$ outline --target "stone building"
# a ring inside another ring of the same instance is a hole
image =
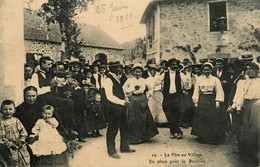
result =
[[[188,58],[197,62],[201,61],[201,62],[211,58],[221,57],[233,61],[239,57],[243,52],[248,51],[252,52],[256,57],[260,55],[260,1],[258,0],[153,0],[148,5],[140,21],[141,24],[146,24],[147,52],[147,58],[155,58],[157,62],[174,57],[180,60]]]
[[[50,56],[53,60],[57,60],[57,61],[61,59],[61,51],[62,47],[61,42],[61,35],[58,24],[51,24],[47,27],[43,19],[39,17],[32,11],[28,9],[24,9],[24,41],[26,56],[26,61],[29,63],[36,61],[42,56]],[[85,24],[83,23],[79,23],[79,28],[81,28],[81,33],[78,39],[83,39],[83,44],[81,48],[82,50],[82,54],[85,58],[88,63],[91,63],[95,60],[104,59],[108,61],[119,60],[123,60],[122,54],[123,48],[118,43],[102,30],[94,26]]]

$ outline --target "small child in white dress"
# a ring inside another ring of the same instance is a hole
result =
[[[35,125],[32,129],[33,136],[32,134],[31,137],[38,137],[38,140],[33,143],[34,144],[29,145],[34,155],[39,156],[55,155],[60,154],[66,151],[67,147],[63,140],[62,136],[59,133],[56,128],[57,128],[59,124],[57,120],[53,117],[52,117],[54,110],[54,108],[50,105],[45,105],[42,109],[42,119],[38,119]]]

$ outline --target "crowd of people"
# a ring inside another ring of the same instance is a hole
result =
[[[98,137],[104,135],[100,133],[100,129],[107,128],[106,139],[108,154],[114,158],[121,158],[115,148],[115,140],[118,130],[120,130],[120,151],[128,153],[136,152],[128,144],[140,144],[159,134],[157,127],[165,127],[170,129],[169,138],[174,139],[183,139],[183,133],[182,128],[192,127],[191,134],[197,136],[197,142],[208,144],[220,144],[224,142],[227,133],[231,132],[234,137],[234,153],[239,153],[243,159],[258,163],[258,115],[260,102],[259,71],[259,64],[253,61],[253,54],[244,54],[241,59],[229,64],[225,63],[224,59],[218,58],[213,62],[207,62],[203,64],[193,64],[187,58],[181,62],[174,58],[157,64],[153,61],[148,61],[145,67],[139,63],[124,66],[118,62],[94,61],[91,65],[80,61],[70,61],[55,62],[49,57],[41,57],[38,66],[34,67],[28,64],[24,65],[24,102],[16,107],[13,101],[9,100],[3,101],[1,106],[0,137],[1,163],[7,166],[46,166],[46,164],[61,164],[61,166],[68,166],[66,151],[70,147],[68,143],[76,139],[80,142],[86,142],[87,137]],[[6,150],[4,155],[2,150]]]

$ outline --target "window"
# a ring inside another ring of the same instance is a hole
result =
[[[151,28],[150,33],[150,35],[152,39],[153,42],[155,38],[155,29],[154,31],[155,27],[155,23],[154,20],[155,22],[154,15],[151,20],[150,30]]]
[[[155,37],[155,17],[153,17],[155,16],[151,17],[150,21],[148,23],[148,35],[147,33],[148,37],[147,35],[148,44],[151,48],[152,46],[152,42],[154,41]]]
[[[227,5],[226,1],[220,1],[216,2],[209,2],[209,22],[210,32],[219,32],[227,31]]]

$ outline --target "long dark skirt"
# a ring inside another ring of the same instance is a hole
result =
[[[258,137],[259,129],[258,131],[260,116],[260,100],[256,101],[257,100],[245,100],[243,106],[242,111],[243,115],[242,118],[241,133],[239,143],[239,148],[241,155],[242,159],[247,161],[257,166],[258,158],[258,146],[259,148],[258,141]]]
[[[69,167],[68,159],[66,153],[67,152],[63,152],[62,154],[57,155],[53,155],[43,156],[39,157],[39,160],[37,165],[35,166],[40,167]]]
[[[202,143],[211,144],[218,144],[222,143],[225,138],[225,134],[223,126],[223,118],[224,112],[220,109],[216,110],[215,101],[215,95],[205,95],[201,94],[199,98],[199,103],[198,110],[194,117],[193,126],[191,134],[198,136],[198,141]]]
[[[94,130],[92,125],[93,125],[94,120],[93,119],[91,115],[91,111],[92,105],[90,102],[87,104],[85,104],[84,113],[84,123],[83,121],[84,125],[84,130],[82,130],[86,133],[90,131]]]
[[[149,109],[148,104],[148,100],[143,93],[140,95],[132,95],[130,99],[130,105],[128,109],[129,130],[129,143],[132,144],[142,143],[158,134],[159,134],[155,123]]]

